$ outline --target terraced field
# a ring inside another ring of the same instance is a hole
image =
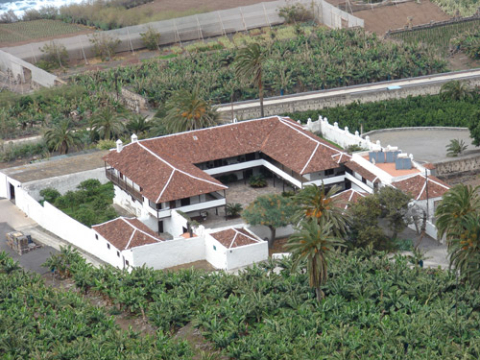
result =
[[[9,45],[29,42],[74,35],[92,32],[92,30],[86,27],[64,23],[64,22],[53,20],[36,20],[34,21],[20,22],[5,24],[0,24],[0,47]]]

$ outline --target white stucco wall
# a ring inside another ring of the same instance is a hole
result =
[[[227,250],[226,254],[227,260],[227,270],[235,269],[240,267],[267,260],[269,256],[268,245],[268,241],[262,241],[264,242],[243,246]]]
[[[131,196],[117,186],[115,184],[114,188],[115,194],[113,201],[116,204],[125,209],[133,214],[138,217],[147,217],[142,215],[143,204],[136,200],[132,200]]]
[[[270,229],[266,226],[259,225],[255,226],[252,226],[248,225],[247,228],[248,230],[257,236],[261,239],[269,238],[271,237],[271,233]],[[276,230],[276,238],[280,238],[287,237],[293,234],[294,233],[294,229],[292,225],[287,225],[289,226],[278,228]]]
[[[205,238],[205,250],[206,260],[214,267],[218,269],[228,269],[227,262],[227,249],[219,242],[210,235],[206,233]]]
[[[132,249],[133,259],[133,266],[141,266],[145,264],[156,269],[162,269],[205,259],[205,246],[203,237],[193,237],[195,238],[188,239],[180,238],[155,244],[147,245]]]

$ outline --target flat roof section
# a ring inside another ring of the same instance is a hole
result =
[[[77,173],[104,167],[104,161],[102,158],[110,151],[97,151],[86,154],[63,155],[39,162],[10,168],[2,169],[1,172],[14,179],[22,183],[25,183]]]
[[[419,172],[421,171],[416,168],[412,167],[412,169],[408,170],[405,169],[401,170],[396,170],[396,166],[395,163],[375,163],[374,165],[380,169],[386,172],[394,178],[407,175],[411,175],[421,173]],[[369,161],[369,156],[367,155],[363,157],[368,161]]]

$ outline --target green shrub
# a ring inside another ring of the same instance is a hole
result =
[[[57,198],[61,196],[61,195],[59,191],[53,188],[44,188],[46,189],[42,189],[39,194],[43,197],[43,201],[46,201],[52,204],[54,203]]]
[[[147,49],[152,50],[157,50],[159,49],[159,45],[158,45],[160,40],[161,34],[154,29],[150,26],[148,26],[146,32],[144,33],[140,33],[143,43]]]
[[[43,54],[42,58],[36,65],[44,70],[48,71],[62,67],[66,66],[68,62],[69,58],[68,53],[65,46],[58,44],[53,41],[46,44],[40,49]]]
[[[266,187],[267,185],[267,180],[266,180],[264,175],[262,174],[256,174],[258,175],[254,175],[249,178],[249,185],[254,188],[259,188]]]
[[[238,203],[228,203],[226,206],[226,215],[232,218],[238,217],[243,210],[243,208],[242,204]]]
[[[120,45],[121,41],[117,38],[112,38],[111,36],[104,34],[96,34],[98,33],[92,35],[89,39],[90,43],[92,43],[94,47],[93,51],[96,57],[98,57],[102,60],[108,60],[115,55],[117,47]]]

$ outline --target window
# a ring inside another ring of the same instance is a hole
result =
[[[184,198],[186,199],[181,199],[181,206],[186,206],[190,205],[190,198]]]
[[[95,234],[96,241],[97,240],[99,239],[97,234]]]
[[[216,246],[214,244],[213,247],[214,251],[216,251]]]
[[[120,253],[121,252],[117,251],[117,257],[120,257]]]
[[[107,248],[110,249],[111,247],[109,243],[107,243]]]
[[[129,266],[129,262],[130,261],[126,260],[125,261],[126,266]]]
[[[329,169],[325,170],[325,176],[335,175],[334,174],[334,169]]]
[[[362,176],[362,182],[366,184],[367,180]]]

